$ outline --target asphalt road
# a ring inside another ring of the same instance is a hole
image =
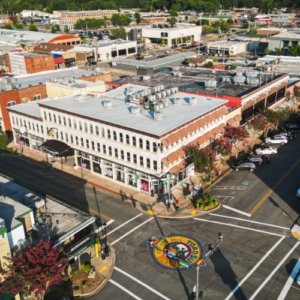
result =
[[[253,174],[247,171],[231,172],[222,180],[212,187],[209,193],[219,198],[225,205],[222,210],[199,219],[174,220],[156,219],[155,217],[138,212],[128,203],[54,171],[50,171],[39,165],[17,157],[0,156],[0,172],[23,181],[28,187],[32,186],[63,200],[101,215],[102,221],[113,219],[114,221],[107,229],[108,238],[116,250],[117,258],[116,266],[111,281],[98,295],[93,296],[91,300],[102,299],[120,299],[124,300],[135,299],[191,299],[190,294],[195,284],[196,278],[195,268],[184,271],[172,271],[162,268],[153,261],[145,241],[153,235],[159,237],[175,234],[188,235],[198,240],[206,253],[209,244],[215,244],[219,233],[223,232],[224,240],[216,252],[207,259],[208,267],[200,269],[200,288],[204,293],[203,299],[220,300],[236,299],[240,300],[253,299],[299,299],[299,286],[289,277],[298,275],[300,254],[299,243],[291,236],[290,228],[298,217],[300,210],[300,200],[294,197],[300,185],[300,161],[299,156],[300,136],[286,145],[278,147],[278,154],[271,157],[271,164],[260,166]],[[244,186],[241,181],[249,183]]]

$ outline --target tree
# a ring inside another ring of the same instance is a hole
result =
[[[299,44],[291,46],[288,50],[288,55],[291,56],[299,56],[300,54],[300,45]]]
[[[35,24],[30,24],[28,27],[29,31],[38,31],[38,30]]]
[[[64,27],[64,30],[67,34],[69,32],[69,28],[66,24]]]
[[[12,29],[12,25],[10,23],[6,23],[8,24],[5,24],[4,28],[5,26],[5,29]]]
[[[233,25],[234,21],[232,19],[228,19],[227,22],[228,23],[231,25]]]
[[[161,39],[161,44],[165,44],[166,43],[165,39]]]
[[[113,14],[112,17],[112,21],[114,25],[124,26],[129,25],[132,21],[131,15],[127,14]]]
[[[230,31],[230,24],[228,22],[222,21],[221,25],[220,23],[220,28],[222,32],[226,33],[226,32]]]
[[[25,19],[23,19],[22,23],[25,27],[27,24]]]
[[[18,29],[23,28],[23,25],[19,23],[15,23],[14,26]]]
[[[121,26],[121,27],[114,29],[112,29],[111,33],[111,37],[116,39],[120,38],[122,39],[126,39],[126,38],[128,34],[125,29],[125,28]]]
[[[134,17],[136,21],[137,24],[140,24],[141,22],[141,17],[139,12],[135,12]]]
[[[228,138],[230,140],[237,150],[238,151],[239,151],[238,146],[238,142],[245,142],[245,140],[249,137],[249,133],[248,130],[241,126],[229,126],[225,127],[224,137]],[[238,152],[237,151],[236,154],[236,158],[238,154]]]
[[[34,24],[34,22],[32,18],[30,20],[31,25],[32,24]]]
[[[247,29],[248,27],[249,29],[249,23],[244,23],[243,27]]]
[[[172,39],[172,44],[176,44],[176,39]]]
[[[9,19],[13,22],[13,24],[17,22],[18,21],[17,17],[16,17],[12,15],[8,17],[10,18]]]
[[[274,54],[279,56],[283,55],[283,50],[279,48],[275,48]]]
[[[265,48],[264,52],[267,56],[268,55],[270,51],[268,47],[266,48]]]
[[[232,64],[229,68],[229,70],[233,70],[237,68],[237,66],[233,65]]]
[[[56,30],[54,26],[52,26],[51,31],[51,33],[56,33]]]
[[[56,31],[61,31],[60,26],[57,24],[55,24],[54,27]]]
[[[178,16],[178,12],[174,10],[172,10],[169,12],[171,17],[177,17]]]
[[[31,294],[36,296],[45,294],[46,289],[50,286],[58,283],[62,280],[66,279],[68,276],[62,274],[66,266],[69,266],[67,254],[56,248],[51,247],[49,243],[41,240],[35,245],[29,245],[29,249],[22,252],[18,255],[11,258],[10,264],[0,268],[0,272],[5,280],[0,287],[0,291],[7,293],[21,293],[21,295],[26,295]]]
[[[251,16],[250,19],[251,22],[254,22],[255,20],[253,16]]]
[[[175,27],[174,26],[177,22],[177,21],[176,17],[170,17],[172,18],[168,18],[167,21],[171,26],[171,27]]]
[[[219,138],[214,140],[213,145],[213,149],[216,150],[216,155],[221,154],[220,159],[221,166],[219,171],[219,175],[221,175],[221,173],[222,167],[225,161],[225,157],[226,157],[232,153],[232,145],[231,140],[225,137],[219,137]]]
[[[292,13],[292,9],[291,8],[287,8],[285,12],[286,13]]]
[[[250,119],[246,119],[247,124],[249,129],[254,131],[252,142],[253,145],[255,138],[255,134],[258,134],[259,131],[264,131],[267,125],[267,121],[264,119],[262,115],[257,115],[259,116],[254,116]]]
[[[209,61],[206,65],[207,68],[213,68],[214,65],[213,62]]]
[[[7,135],[0,134],[0,149],[5,149],[6,147],[9,143],[9,139]]]
[[[45,29],[48,29],[46,30],[50,29],[50,25],[48,24],[46,24],[45,27]]]
[[[276,130],[279,123],[279,115],[277,112],[266,107],[265,107],[261,110],[259,110],[260,113],[263,117],[267,123],[267,125],[265,128],[265,136],[267,136],[269,129],[270,129],[275,126]]]
[[[105,16],[103,17],[105,28],[107,27],[107,22],[110,20]]]
[[[250,29],[249,33],[253,35],[256,35],[257,33],[257,29],[255,28],[250,28]]]
[[[197,26],[201,26],[199,25],[203,26],[205,25],[209,26],[209,21],[205,19],[201,19],[201,23],[199,19],[196,23]]]
[[[187,15],[186,14],[185,19],[187,21],[189,19]]]

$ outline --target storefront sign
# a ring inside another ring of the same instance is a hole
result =
[[[21,135],[22,134],[27,132],[27,128],[24,126],[22,126],[19,131],[20,131]]]
[[[51,128],[48,130],[48,134],[49,136],[53,136],[59,131],[55,128]]]
[[[207,266],[207,262],[204,260],[202,260],[203,254],[203,248],[201,244],[195,239],[191,237],[184,235],[172,235],[158,239],[152,235],[150,240],[154,243],[155,247],[152,247],[151,252],[152,259],[161,267],[172,271],[185,270],[191,268],[196,264],[200,265],[203,267]],[[185,261],[185,263],[180,264],[180,261]],[[165,251],[168,250],[168,252]]]

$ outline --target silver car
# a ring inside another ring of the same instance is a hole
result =
[[[267,137],[265,139],[265,143],[269,144],[267,145],[274,144],[279,144],[283,145],[288,143],[288,141],[287,137],[281,136],[277,136],[272,139],[273,138]]]

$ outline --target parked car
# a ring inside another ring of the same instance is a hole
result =
[[[241,161],[237,163],[234,163],[232,166],[234,170],[235,168],[235,171],[244,170],[248,170],[252,172],[256,169],[256,165],[254,163],[250,162],[245,162]]]
[[[299,132],[300,132],[300,124],[296,124],[292,123],[293,124],[289,124],[286,128],[286,131]]]
[[[146,56],[145,54],[143,58],[151,58],[153,56],[149,54],[146,54]]]
[[[178,47],[178,46],[179,45],[175,44],[173,45],[172,46],[173,50],[174,49]]]
[[[269,144],[267,145],[274,144],[279,144],[283,145],[288,143],[288,141],[287,137],[282,136],[278,136],[273,138],[267,137],[265,139],[265,143]]]
[[[274,137],[283,136],[284,136],[291,140],[297,137],[296,133],[291,131],[284,131],[276,135],[274,135]]]
[[[277,150],[278,149],[267,146],[260,146],[259,148],[255,149],[255,153],[259,155],[266,155],[273,154],[277,154]]]
[[[169,51],[165,51],[165,54],[171,54],[173,52]]]
[[[247,161],[255,163],[255,164],[260,166],[261,165],[264,163],[263,158],[260,156],[247,155],[246,157],[245,155],[244,161]]]

